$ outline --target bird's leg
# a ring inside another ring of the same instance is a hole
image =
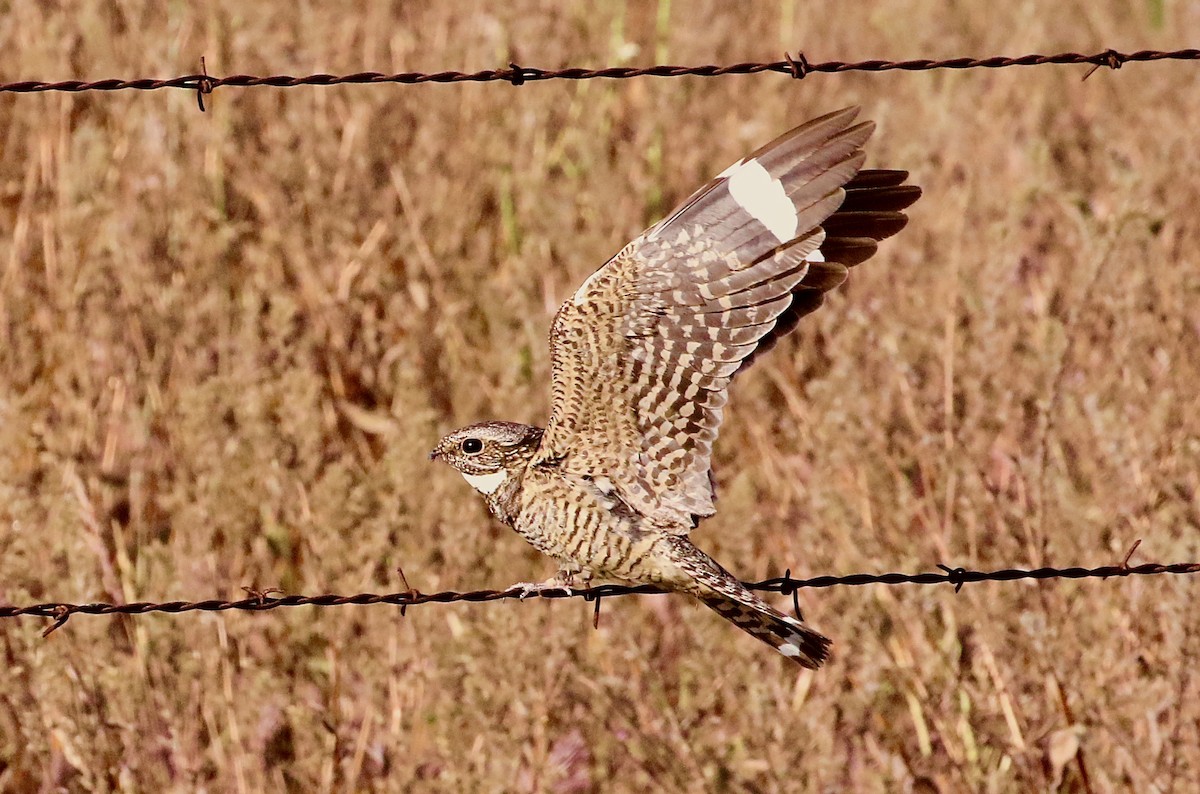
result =
[[[561,590],[569,594],[575,593],[577,577],[585,586],[592,579],[591,571],[583,571],[576,566],[563,566],[555,575],[542,582],[519,582],[508,589],[520,589],[520,598],[523,599],[531,595],[552,590]]]

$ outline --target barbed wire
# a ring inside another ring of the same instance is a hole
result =
[[[1118,69],[1126,63],[1168,60],[1200,60],[1200,49],[1189,48],[1171,51],[1143,50],[1127,53],[1109,49],[1089,54],[1069,52],[1048,55],[1030,54],[1014,57],[1003,56],[933,59],[841,61],[809,62],[802,52],[794,57],[786,52],[782,61],[684,66],[659,64],[645,67],[566,68],[547,70],[510,63],[506,69],[490,69],[471,72],[454,71],[385,73],[365,72],[338,75],[322,73],[303,76],[280,75],[260,76],[238,74],[222,77],[210,76],[202,65],[202,72],[166,79],[121,79],[44,81],[32,80],[0,83],[0,93],[22,93],[176,89],[196,91],[203,111],[203,96],[223,87],[268,87],[325,86],[356,84],[406,84],[480,82],[506,82],[514,85],[551,80],[628,79],[642,77],[714,77],[772,72],[799,79],[815,73],[824,73],[988,69],[1018,66],[1063,65],[1092,65],[1085,78],[1100,67]]]
[[[387,594],[361,593],[350,595],[273,595],[282,591],[244,588],[250,596],[237,600],[215,599],[196,601],[73,604],[53,602],[26,606],[0,606],[0,618],[37,617],[51,619],[55,622],[43,632],[43,637],[65,624],[73,614],[98,615],[164,613],[219,612],[233,610],[259,612],[288,607],[311,606],[320,607],[387,604],[400,607],[403,615],[408,607],[434,603],[478,603],[502,600],[524,600],[528,597],[551,599],[580,598],[595,603],[597,620],[601,599],[638,594],[660,594],[667,591],[651,586],[605,585],[583,589],[552,589],[526,595],[522,586],[515,585],[504,590],[446,591],[426,594],[414,589]],[[1200,562],[1130,566],[1127,561],[1137,547],[1136,542],[1122,563],[1094,568],[1072,567],[1067,568],[1007,569],[980,571],[938,565],[942,572],[829,575],[800,579],[792,578],[789,570],[783,576],[745,584],[752,590],[792,595],[797,614],[800,610],[796,593],[802,589],[878,584],[889,585],[912,584],[923,585],[952,584],[957,592],[966,584],[986,581],[1001,582],[1021,580],[1079,579],[1163,575],[1200,574]]]

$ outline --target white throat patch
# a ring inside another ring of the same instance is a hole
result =
[[[495,492],[506,479],[507,475],[507,471],[501,470],[490,474],[482,475],[469,474],[464,472],[461,474],[471,486],[482,494],[489,495]]]

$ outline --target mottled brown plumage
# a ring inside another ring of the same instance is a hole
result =
[[[547,429],[489,421],[443,437],[433,454],[454,466],[486,497],[490,512],[562,565],[559,576],[541,586],[556,586],[595,576],[656,585],[695,596],[730,621],[805,667],[818,667],[827,653],[828,640],[798,620],[784,615],[758,598],[686,537],[715,508],[710,463],[731,379],[821,304],[823,294],[843,282],[849,269],[874,254],[877,242],[898,232],[907,221],[902,211],[920,197],[919,187],[904,185],[904,171],[860,171],[871,123],[852,124],[858,110],[847,109],[816,119],[789,132],[723,172],[598,269],[561,307],[552,324],[553,406]]]

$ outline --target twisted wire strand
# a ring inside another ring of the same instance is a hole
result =
[[[26,606],[0,606],[0,618],[31,616],[51,619],[55,621],[43,634],[48,634],[76,614],[101,615],[139,615],[153,612],[174,614],[236,610],[258,612],[297,606],[332,607],[336,606],[388,604],[401,607],[402,612],[411,606],[434,603],[476,603],[503,600],[521,600],[525,598],[519,585],[502,590],[446,591],[423,594],[415,589],[387,594],[371,593],[273,596],[274,590],[257,592],[246,587],[250,597],[237,600],[221,600],[80,604],[52,602]],[[799,579],[786,575],[746,585],[753,590],[793,595],[801,589],[843,586],[918,584],[922,585],[953,584],[957,593],[968,582],[1100,578],[1163,575],[1180,575],[1200,573],[1200,563],[1148,564],[1132,566],[1123,563],[1093,568],[1073,567],[1066,568],[1008,569],[977,571],[939,565],[941,572],[829,575]],[[534,594],[541,599],[577,598],[597,602],[603,598],[636,594],[656,594],[666,592],[652,586],[604,585],[580,590],[547,590]]]
[[[1085,77],[1097,68],[1119,69],[1126,63],[1168,60],[1179,61],[1200,60],[1200,49],[1189,48],[1171,51],[1147,50],[1125,53],[1110,49],[1088,54],[1074,52],[971,58],[883,60],[809,62],[802,53],[794,57],[785,53],[785,60],[769,62],[747,62],[725,65],[710,64],[687,66],[662,64],[643,67],[567,68],[548,70],[511,64],[505,69],[490,69],[471,72],[454,71],[385,73],[365,72],[338,75],[321,73],[303,76],[279,75],[259,76],[238,74],[222,77],[209,76],[206,72],[163,79],[124,79],[0,82],[0,93],[23,93],[137,90],[142,91],[172,88],[196,91],[200,97],[222,87],[270,87],[325,86],[356,84],[404,84],[482,82],[506,82],[514,85],[551,80],[627,79],[643,77],[713,77],[773,72],[800,79],[814,73],[907,71],[993,69],[1017,66],[1062,65],[1089,65],[1093,67]]]

